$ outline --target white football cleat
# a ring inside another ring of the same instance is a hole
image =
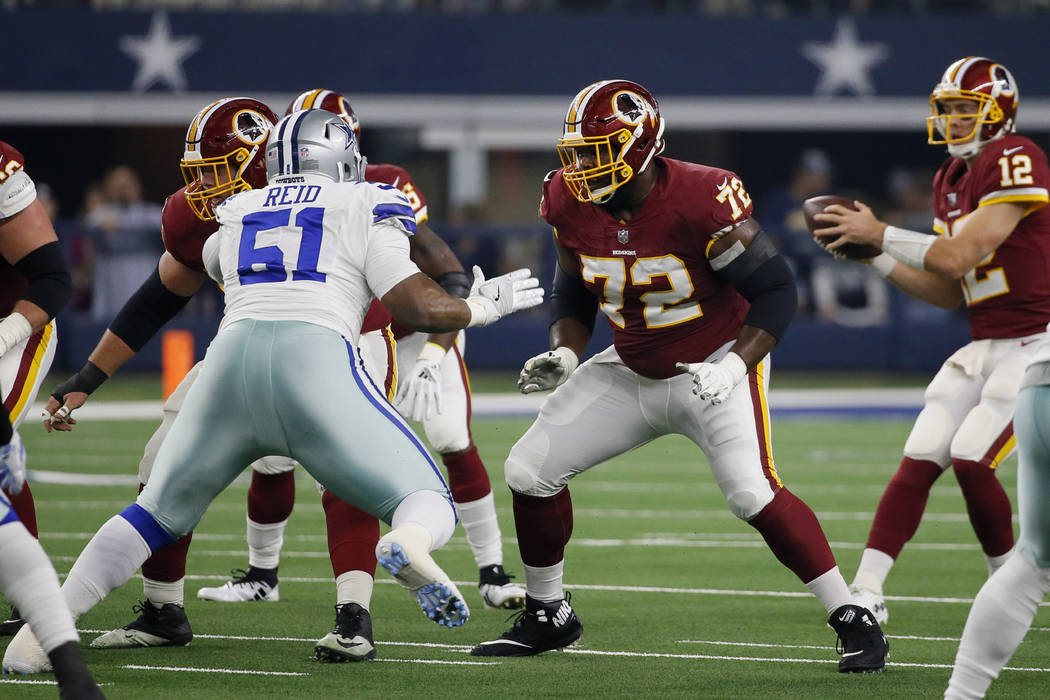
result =
[[[880,625],[885,625],[888,621],[888,610],[883,595],[872,590],[851,585],[850,590],[852,594],[851,599],[852,603],[858,606],[868,609],[873,615],[876,621]]]
[[[204,587],[198,590],[197,597],[202,600],[208,600],[222,602],[279,602],[279,584],[272,584],[257,577],[250,571],[246,572],[240,569],[235,569],[232,573],[233,579],[218,587]]]
[[[4,674],[25,674],[48,673],[52,672],[51,662],[28,625],[24,625],[16,634],[5,651],[2,663],[2,670]]]
[[[422,527],[414,523],[406,523],[390,532],[379,540],[376,549],[377,560],[401,586],[410,592],[428,618],[441,625],[455,627],[463,625],[469,617],[469,609],[462,595],[454,583],[429,554],[427,545],[429,539]]]
[[[479,592],[486,608],[493,609],[520,609],[524,607],[526,592],[523,587],[511,581],[511,577],[505,571],[502,565],[493,565],[480,568]]]

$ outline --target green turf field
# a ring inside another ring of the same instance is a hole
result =
[[[777,563],[755,531],[729,514],[698,450],[681,438],[665,438],[578,477],[572,484],[576,530],[567,551],[566,584],[585,629],[580,646],[527,659],[491,660],[469,657],[469,647],[506,629],[506,612],[483,610],[475,586],[476,570],[461,531],[437,557],[463,590],[474,615],[464,627],[449,631],[426,620],[410,597],[380,571],[372,608],[379,660],[365,664],[324,665],[312,660],[312,643],[332,628],[334,596],[319,499],[311,481],[301,473],[281,566],[281,600],[277,603],[221,604],[195,600],[196,588],[225,580],[230,569],[248,563],[244,533],[246,480],[239,480],[211,507],[196,533],[188,562],[187,609],[196,637],[188,647],[120,651],[86,650],[87,659],[110,698],[313,698],[346,697],[453,698],[934,698],[942,695],[971,599],[987,573],[951,473],[932,492],[925,521],[887,582],[891,662],[882,675],[846,676],[836,673],[835,637],[820,606],[793,575]],[[909,423],[902,420],[774,419],[776,459],[782,480],[817,511],[848,581],[853,576],[877,499],[896,466]],[[48,435],[30,425],[22,428],[33,469],[134,476],[143,445],[156,424],[147,420],[80,423],[74,433]],[[63,575],[97,526],[132,501],[135,486],[76,486],[36,483],[35,487],[42,542]],[[1050,611],[1043,607],[1031,632],[988,697],[1030,698],[1050,695]],[[474,434],[496,487],[508,571],[521,575],[507,495],[502,479],[502,460],[528,421],[475,418]],[[79,621],[83,642],[132,619],[131,607],[141,596],[141,582],[135,578]],[[54,698],[55,686],[20,684],[35,678],[0,679],[0,697]],[[1012,497],[1015,491],[1016,461],[1004,464],[1001,477]]]

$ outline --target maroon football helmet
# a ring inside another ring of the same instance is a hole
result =
[[[314,89],[302,93],[293,100],[286,110],[285,116],[297,111],[309,109],[322,109],[333,113],[339,116],[351,127],[355,136],[360,144],[360,126],[359,121],[348,99],[344,96],[331,90],[321,89]]]
[[[1014,131],[1019,97],[1017,83],[1006,67],[987,58],[971,56],[957,60],[949,66],[932,92],[930,98],[931,116],[927,118],[928,143],[935,145],[946,145],[953,156],[965,158],[975,156],[987,142]],[[944,106],[944,100],[966,100],[972,102],[973,108],[965,113],[948,113]],[[974,119],[973,128],[961,136],[952,136],[951,123],[960,119]]]
[[[563,179],[574,196],[581,202],[604,203],[609,201],[617,189],[645,170],[655,156],[663,150],[664,119],[659,115],[658,103],[644,87],[628,80],[607,80],[597,82],[581,90],[571,102],[565,118],[565,130],[557,145],[557,150],[563,166]]]
[[[186,185],[186,199],[196,216],[203,220],[214,220],[212,205],[237,192],[262,187],[266,182],[265,145],[274,124],[277,120],[271,109],[258,100],[244,97],[231,97],[219,100],[203,108],[190,123],[185,140],[185,153],[180,165]]]

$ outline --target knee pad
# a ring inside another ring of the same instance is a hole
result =
[[[460,452],[468,448],[470,444],[470,438],[466,416],[446,405],[442,413],[437,413],[431,418],[424,422],[424,431],[428,441],[434,450],[440,454]]]
[[[286,457],[272,456],[268,456],[253,462],[251,466],[254,471],[264,475],[275,475],[293,471],[297,465],[296,461]]]
[[[950,447],[958,428],[955,417],[946,405],[938,401],[927,403],[918,416],[903,449],[905,456],[917,460],[930,461],[942,465],[948,464],[950,457]]]
[[[991,453],[1012,420],[1012,406],[994,405],[1000,402],[983,402],[972,409],[955,435],[950,445],[950,457],[954,459],[976,462],[990,461],[997,462],[1005,458],[1010,452],[999,455]]]
[[[544,461],[547,451],[544,447],[546,436],[542,432],[531,430],[513,446],[504,466],[506,484],[515,492],[528,495],[544,497],[552,495],[562,488],[561,484],[555,488],[545,487],[539,479],[539,471]]]
[[[749,521],[753,518],[772,501],[775,494],[764,479],[760,484],[741,484],[741,488],[736,489],[725,495],[727,504],[733,515],[744,521]]]

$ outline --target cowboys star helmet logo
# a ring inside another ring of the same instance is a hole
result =
[[[329,127],[334,130],[338,130],[344,134],[346,139],[345,149],[349,149],[354,142],[354,137],[352,128],[344,122],[340,121],[336,122],[329,122]]]

